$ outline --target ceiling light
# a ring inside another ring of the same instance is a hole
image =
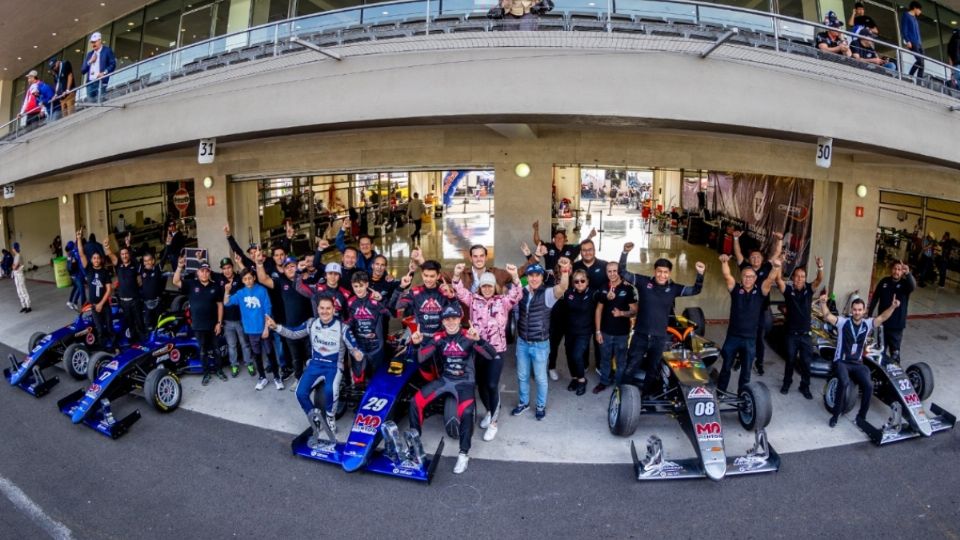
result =
[[[57,34],[56,32],[52,32],[52,36],[56,36]]]
[[[36,45],[34,45],[33,48],[36,49],[39,47]]]
[[[18,55],[17,60],[22,60],[22,57],[19,57]]]
[[[78,18],[74,18],[74,22],[79,22],[79,19]]]
[[[131,21],[127,23],[127,25],[132,27],[133,25],[134,27],[135,23]]]
[[[959,23],[955,20],[953,20],[949,23],[952,25],[956,25]]]
[[[81,49],[75,49],[76,54],[77,53],[81,53]]]
[[[103,7],[107,6],[106,5],[106,3],[104,2],[100,2],[100,6]]]

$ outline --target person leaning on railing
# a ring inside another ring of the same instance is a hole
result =
[[[854,33],[861,36],[851,42],[850,49],[854,58],[866,63],[878,65],[890,70],[896,70],[896,65],[888,58],[879,56],[875,49],[875,45],[872,39],[867,39],[875,35],[871,28],[861,26],[854,29]]]
[[[815,42],[818,50],[838,54],[849,57],[853,54],[846,40],[836,29],[842,28],[843,24],[833,11],[828,11],[823,24],[831,28],[827,31],[821,32],[816,35]]]

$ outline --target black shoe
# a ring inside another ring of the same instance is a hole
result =
[[[25,313],[26,310],[27,309],[22,307],[20,311],[20,313]]]
[[[832,429],[833,428],[837,425],[838,420],[838,416],[831,416],[830,420],[829,421],[829,425]]]
[[[859,424],[866,421],[865,416],[857,415],[855,420],[857,424]]]
[[[756,371],[758,375],[763,376],[764,374],[764,368],[762,363],[757,363],[755,366]]]
[[[606,385],[602,383],[598,383],[593,389],[592,391],[594,394],[598,394],[602,392],[608,388],[608,385]]]
[[[567,387],[568,392],[569,391],[574,391],[578,388],[580,383],[576,379],[572,379],[574,380],[571,380]]]
[[[205,373],[203,376],[201,384],[204,386],[210,385],[209,384],[213,375],[209,373]]]
[[[294,370],[290,369],[286,370],[283,370],[281,374],[282,380],[286,381],[291,378],[294,374]]]
[[[576,390],[576,394],[577,396],[581,396],[585,394],[587,387],[587,381],[581,381],[583,382],[578,382],[578,385]]]
[[[32,312],[32,308],[28,307],[26,307],[24,312],[27,313],[28,313]]]
[[[788,395],[790,386],[789,384],[785,384],[781,386],[780,393],[784,395]]]
[[[226,375],[224,374],[222,370],[218,370],[216,373],[217,377],[221,380],[223,381],[227,381],[228,379]]]
[[[801,387],[800,392],[803,397],[808,400],[812,400],[813,396],[808,388],[802,388]]]

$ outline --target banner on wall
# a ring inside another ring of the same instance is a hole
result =
[[[442,184],[443,198],[443,202],[444,206],[451,206],[453,203],[453,196],[459,183],[466,177],[468,171],[460,170],[456,170],[452,171],[445,171]]]
[[[784,234],[783,243],[784,275],[788,276],[796,266],[806,266],[809,253],[812,230],[813,181],[809,179],[729,172],[708,172],[708,178],[715,188],[716,211],[743,222],[746,226],[748,238],[766,254],[770,253],[775,240],[771,234],[778,231]]]

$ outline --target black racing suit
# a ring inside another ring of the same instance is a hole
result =
[[[358,362],[351,361],[351,368],[352,376],[354,384],[362,382],[366,379],[366,366],[371,373],[378,369],[384,358],[384,352],[385,338],[382,321],[389,319],[391,313],[384,302],[373,300],[368,292],[367,296],[362,298],[354,296],[348,300],[347,312],[349,316],[348,323],[354,335],[359,347],[364,353],[365,360],[370,360],[366,364]]]
[[[488,361],[492,361],[499,353],[485,340],[474,340],[468,337],[466,330],[461,329],[458,333],[448,334],[445,330],[424,338],[423,342],[417,347],[417,358],[420,363],[430,365],[438,361],[442,369],[439,379],[431,381],[415,394],[410,404],[410,426],[420,434],[423,420],[425,408],[436,398],[448,394],[457,401],[457,412],[455,420],[458,424],[460,453],[466,454],[470,450],[475,418],[475,356],[478,355]]]
[[[421,285],[407,289],[398,288],[394,293],[394,298],[390,300],[395,305],[398,318],[402,319],[406,316],[414,316],[421,332],[425,336],[431,336],[442,330],[441,313],[447,305],[459,301],[454,297],[447,297],[441,293],[439,287],[429,288]],[[436,379],[439,374],[439,364],[421,364],[421,375],[428,381]]]
[[[296,281],[296,290],[304,297],[310,299],[314,317],[317,317],[317,304],[320,298],[331,298],[333,302],[336,316],[342,320],[347,320],[347,310],[348,301],[352,294],[342,286],[332,287],[323,282],[319,282],[315,284],[311,285],[304,281],[303,276],[299,275]]]

